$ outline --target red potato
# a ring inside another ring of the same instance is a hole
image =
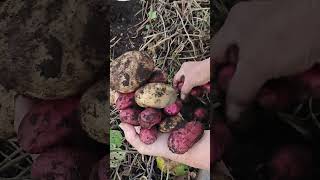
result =
[[[164,108],[164,113],[170,116],[174,116],[177,115],[180,111],[183,105],[181,100],[177,99],[179,100],[176,100],[176,102]]]
[[[313,161],[312,152],[310,148],[300,145],[286,145],[282,147],[274,154],[272,159],[270,163],[270,168],[271,172],[272,180],[293,180],[310,179],[312,175],[312,159]]]
[[[232,135],[230,130],[223,121],[214,121],[213,126],[212,146],[210,146],[214,149],[211,152],[211,159],[213,163],[214,163],[221,159],[224,152],[228,150],[230,147],[232,143]]]
[[[311,95],[316,98],[320,98],[320,65],[316,65],[309,70],[299,75],[298,76],[298,80],[301,81],[307,88],[309,92],[310,90]]]
[[[144,143],[150,145],[148,144],[153,144],[156,140],[157,139],[158,133],[157,129],[154,127],[150,128],[152,129],[143,129],[143,128],[141,129],[139,134],[140,140]]]
[[[149,129],[156,125],[160,123],[162,119],[162,115],[161,111],[160,111],[156,109],[151,108],[147,108],[141,112],[139,116],[139,122],[141,127],[145,129]]]
[[[134,105],[135,105],[135,94],[134,92],[132,93],[119,93],[119,96],[116,102],[116,108],[119,110],[123,110],[128,108]]]
[[[199,97],[203,96],[204,92],[203,88],[199,87],[196,87],[192,88],[192,89],[190,93],[190,95],[195,97]]]
[[[120,119],[120,121],[126,123],[130,124],[134,126],[138,126],[139,124],[139,115],[141,112],[140,110],[133,108],[127,108],[129,109],[120,110],[120,115],[119,113]]]
[[[43,101],[33,106],[30,111],[24,117],[19,126],[18,131],[18,139],[19,143],[23,150],[33,154],[41,153],[50,147],[59,144],[61,144],[71,139],[77,134],[81,128],[80,124],[79,109],[80,98],[69,98],[62,100],[49,100]]]
[[[169,136],[168,141],[168,146],[170,150],[174,153],[179,154],[183,154],[187,152],[192,146],[200,140],[204,132],[204,128],[202,124],[196,121],[192,121],[187,123],[186,122],[185,126],[179,129],[172,131]]]
[[[205,120],[203,119],[207,118],[208,114],[207,110],[205,108],[201,107],[197,108],[196,108],[193,113],[193,116],[195,120]]]
[[[167,83],[167,74],[162,70],[157,68],[157,69],[154,70],[152,74],[150,79],[147,81],[150,83]]]
[[[92,168],[94,164],[98,159],[94,153],[89,153],[83,150],[78,147],[58,147],[48,150],[47,152],[41,153],[39,157],[33,163],[31,171],[31,175],[32,179],[37,180],[53,179],[54,180],[87,180],[89,177]]]
[[[211,85],[209,81],[207,84],[201,86],[205,93],[209,94],[211,90]]]
[[[236,70],[236,66],[234,65],[227,65],[224,67],[218,72],[217,83],[219,89],[225,92],[228,88],[230,81],[232,78]]]

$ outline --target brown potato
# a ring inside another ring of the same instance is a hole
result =
[[[159,128],[160,132],[167,133],[168,133],[177,128],[182,124],[184,120],[183,119],[180,114],[175,116],[170,116],[168,117],[160,123],[160,127]]]
[[[80,104],[81,119],[81,123],[83,130],[85,130],[90,137],[97,141],[101,143],[105,143],[106,144],[108,140],[107,135],[109,128],[109,121],[108,117],[109,109],[109,105],[107,104],[107,100],[106,85],[105,81],[100,81],[89,89],[86,93],[82,96]]]
[[[146,82],[150,78],[155,66],[153,61],[151,57],[149,57],[146,53],[137,51],[130,51],[123,54],[114,60],[110,65],[110,85],[113,90],[123,93],[128,93],[133,92]]]
[[[137,104],[141,107],[145,107],[156,108],[161,109],[167,107],[167,106],[172,104],[176,101],[177,97],[177,93],[175,89],[169,85],[168,84],[160,83],[149,83],[144,86],[138,89],[135,93],[135,100]]]
[[[14,124],[15,101],[16,93],[15,91],[5,89],[4,87],[0,85],[0,139],[6,139],[11,137],[15,135]]]
[[[90,0],[68,1],[32,1],[18,0],[16,1],[2,1],[0,11],[0,83],[8,89],[13,89],[20,94],[36,97],[42,99],[60,99],[69,96],[76,95],[84,91],[96,80],[100,73],[104,70],[106,62],[105,55],[105,45],[107,33],[107,27],[105,23],[107,11],[106,3]]]

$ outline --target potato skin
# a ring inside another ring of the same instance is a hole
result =
[[[123,93],[128,93],[133,92],[146,82],[150,78],[152,73],[154,69],[154,63],[151,57],[148,56],[145,52],[135,51],[130,51],[123,54],[110,63],[110,87],[116,91]]]
[[[161,109],[175,102],[177,98],[177,93],[174,88],[167,84],[161,83],[149,83],[144,86],[138,89],[135,93],[135,100],[137,104],[141,107],[147,107]]]
[[[118,98],[116,102],[116,106],[118,110],[123,110],[128,108],[134,105],[135,105],[135,94],[133,93],[120,93]]]
[[[172,116],[168,117],[161,122],[159,126],[159,131],[164,133],[168,133],[176,129],[182,125],[184,121],[182,117],[180,116],[182,115],[175,115],[177,116]]]
[[[26,95],[43,99],[59,99],[75,95],[84,91],[93,83],[106,64],[104,47],[106,39],[102,37],[108,36],[105,24],[107,9],[107,4],[101,0],[59,1],[52,0],[44,1],[23,1],[25,0],[9,1],[1,1],[0,18],[0,83],[8,89],[13,89],[20,94]]]
[[[81,129],[80,123],[80,119],[79,98],[67,98],[69,99],[57,100],[51,100],[43,101],[33,106],[29,113],[23,118],[18,129],[18,141],[23,150],[30,153],[35,154],[43,152],[52,146],[62,144],[74,137],[75,133],[78,133],[78,129]]]
[[[139,137],[142,142],[148,145],[152,144],[156,141],[158,134],[157,129],[154,127],[150,128],[152,129],[145,129],[143,128],[140,130]]]
[[[47,179],[62,180],[87,180],[89,177],[91,169],[93,165],[97,158],[94,154],[83,150],[78,147],[70,147],[64,146],[66,147],[58,147],[50,149],[47,152],[41,153],[39,157],[33,163],[31,171],[31,175],[32,179],[37,180]]]
[[[130,124],[134,126],[138,126],[139,124],[139,115],[141,112],[141,110],[134,108],[127,108],[129,109],[120,110],[120,115],[119,113],[120,119],[120,121],[126,123]]]
[[[139,115],[139,123],[142,128],[149,129],[156,125],[160,123],[162,119],[162,115],[161,111],[156,109],[150,108],[146,108],[146,109],[142,111]]]
[[[106,89],[106,85],[105,81],[100,81],[91,87],[81,98],[80,106],[81,122],[82,129],[86,132],[88,136],[100,143],[106,144],[108,140],[107,135],[109,128],[108,113],[110,112],[108,102],[107,104],[108,99]]]
[[[199,122],[195,121],[191,121],[191,122],[186,123],[184,127],[176,130],[172,131],[168,139],[168,146],[170,150],[174,153],[179,154],[183,154],[187,152],[202,136],[204,132],[204,128],[202,124]]]
[[[176,102],[164,108],[164,113],[170,116],[174,116],[178,114],[180,111],[183,105],[181,100],[177,99]]]
[[[11,90],[8,90],[4,88],[4,87],[0,85],[0,131],[0,140],[5,140],[15,135],[14,125],[15,115],[14,117],[15,111],[15,98],[17,94],[17,93]]]

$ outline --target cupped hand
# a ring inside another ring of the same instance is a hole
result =
[[[169,135],[168,133],[159,133],[157,140],[153,144],[147,145],[140,141],[139,136],[137,132],[140,129],[136,129],[133,126],[125,123],[120,123],[120,127],[123,131],[125,135],[126,140],[141,154],[153,156],[158,156],[162,157],[178,162],[197,168],[201,169],[205,169],[210,170],[210,131],[205,131],[203,136],[189,151],[184,154],[175,154],[170,151],[167,145],[167,142]]]
[[[280,1],[254,1],[240,2],[232,8],[224,24],[218,33],[214,37],[211,43],[212,53],[212,59],[215,67],[220,64],[228,63],[237,63],[236,71],[227,90],[226,105],[228,121],[235,122],[239,119],[240,115],[252,101],[261,87],[263,86],[266,81],[274,78],[285,77],[300,73],[310,68],[315,64],[320,62],[320,22],[317,20],[320,14],[320,2],[308,0],[307,1],[295,0],[284,0]],[[233,51],[236,55],[230,56],[230,50],[232,46],[238,51]]]
[[[175,87],[177,87],[180,82],[183,82],[183,85],[181,89],[181,99],[185,99],[186,97],[190,92],[193,87],[204,85],[210,81],[210,58],[202,61],[191,61],[183,63],[180,69],[176,74],[173,82]]]

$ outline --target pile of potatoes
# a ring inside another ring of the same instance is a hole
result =
[[[166,73],[159,69],[154,67],[154,62],[148,55],[143,52],[135,51],[129,51],[120,56],[111,63],[110,80],[111,87],[110,94],[111,99],[110,103],[116,107],[119,111],[120,122],[122,122],[141,127],[139,135],[141,141],[146,144],[153,144],[157,139],[159,131],[165,133],[170,133],[168,140],[168,147],[173,153],[182,154],[186,152],[201,138],[204,131],[204,126],[199,120],[204,119],[207,115],[206,110],[202,108],[196,109],[194,113],[194,118],[188,121],[183,118],[180,112],[183,107],[183,103],[178,97],[178,93],[181,89],[181,83],[176,89],[168,84]],[[209,82],[206,86],[194,88],[191,95],[195,96],[199,96],[204,93],[209,93],[210,89]]]

